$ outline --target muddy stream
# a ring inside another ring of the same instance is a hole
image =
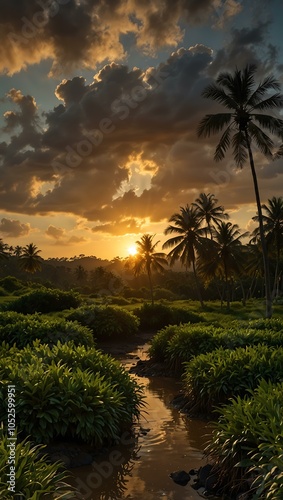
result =
[[[99,455],[92,465],[70,469],[73,476],[72,484],[80,490],[79,498],[83,500],[123,500],[127,499],[138,500],[178,500],[201,499],[200,494],[191,487],[192,480],[185,486],[178,485],[168,476],[175,470],[184,470],[188,472],[192,469],[198,468],[206,463],[203,454],[203,450],[211,434],[211,426],[206,422],[188,418],[169,404],[180,389],[180,383],[173,378],[165,377],[153,377],[149,378],[132,375],[144,388],[146,406],[141,415],[140,421],[135,426],[135,437],[125,434],[121,444]],[[148,343],[133,346],[126,345],[110,351],[112,355],[122,363],[127,370],[140,359],[145,360],[147,355]]]

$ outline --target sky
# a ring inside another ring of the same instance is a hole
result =
[[[43,257],[70,257],[83,254],[109,259],[128,256],[129,248],[145,233],[155,234],[155,241],[165,242],[164,230],[171,215],[179,211],[180,207],[193,202],[201,192],[213,193],[243,231],[254,229],[254,223],[251,219],[256,213],[252,180],[249,165],[237,170],[230,152],[221,163],[214,163],[213,156],[218,137],[199,139],[196,131],[201,118],[206,114],[220,111],[219,105],[201,97],[202,90],[216,78],[220,71],[233,71],[248,64],[256,64],[258,81],[271,73],[283,84],[283,48],[282,27],[283,3],[277,0],[0,0],[0,237],[11,246],[36,243]],[[282,196],[283,180],[283,159],[271,162],[254,148],[254,153],[262,203],[274,196]]]

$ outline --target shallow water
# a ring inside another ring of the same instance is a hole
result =
[[[135,439],[128,434],[123,435],[122,444],[108,451],[89,466],[72,469],[73,483],[80,491],[80,498],[86,500],[123,500],[127,499],[140,500],[179,500],[200,499],[199,495],[189,484],[181,486],[174,483],[169,474],[176,470],[184,470],[188,472],[193,468],[198,468],[206,463],[202,453],[211,433],[211,426],[206,422],[189,419],[171,406],[170,402],[180,389],[180,385],[176,380],[164,377],[140,378],[135,376],[139,383],[144,386],[145,398],[147,404],[146,411],[142,413],[139,423],[135,427]],[[145,359],[147,346],[140,346],[125,359],[119,359],[127,369],[133,364],[132,356],[137,356],[141,359]]]

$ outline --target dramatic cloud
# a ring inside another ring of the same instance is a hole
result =
[[[111,233],[117,235],[142,232],[148,223],[164,221],[182,205],[189,203],[202,191],[206,190],[218,195],[227,210],[243,203],[251,203],[254,198],[249,168],[237,172],[231,154],[220,164],[214,164],[213,155],[217,138],[198,140],[196,132],[200,120],[205,114],[218,110],[220,106],[201,97],[201,91],[222,68],[229,66],[229,59],[234,65],[236,45],[241,43],[240,49],[244,59],[254,54],[254,60],[260,64],[260,51],[265,44],[267,25],[259,24],[249,30],[234,30],[230,41],[223,50],[214,54],[211,48],[200,43],[188,48],[177,49],[165,62],[154,67],[129,69],[126,65],[112,62],[96,72],[90,84],[81,76],[63,80],[56,88],[56,95],[61,103],[42,117],[32,96],[23,96],[20,91],[13,89],[8,96],[15,109],[5,113],[5,132],[11,134],[10,140],[0,143],[0,208],[7,211],[30,214],[73,214],[90,222],[94,233]],[[255,151],[259,182],[264,182],[265,193],[278,196],[282,173],[281,160],[271,165]],[[46,233],[53,241],[68,244],[73,236],[66,233],[64,229],[50,225]],[[140,9],[153,9],[147,2],[141,2],[142,7],[136,9],[136,18],[130,18],[138,31],[150,28],[138,22]],[[194,23],[205,4],[211,6],[212,2],[199,2],[194,12],[191,3],[189,8]],[[259,67],[260,75],[266,72],[266,59]],[[171,2],[164,2],[164,9],[174,9]],[[187,2],[175,2],[179,7]],[[115,6],[119,12],[119,1]]]
[[[4,234],[5,236],[10,237],[16,237],[25,236],[29,234],[31,230],[31,227],[29,223],[22,223],[18,220],[10,219],[6,218],[2,218],[0,224],[0,232]]]
[[[189,26],[198,24],[208,20],[214,25],[220,27],[230,18],[237,15],[241,10],[241,2],[236,0],[200,0],[196,1],[186,0],[155,0],[149,1],[129,0],[50,0],[3,0],[1,8],[0,33],[0,70],[11,74],[49,57],[53,60],[53,73],[84,67],[93,68],[100,63],[115,60],[123,60],[127,53],[127,35],[131,37],[131,42],[144,52],[152,54],[161,47],[168,46],[175,47],[182,39],[184,34],[181,21]],[[125,42],[120,41],[124,38]]]

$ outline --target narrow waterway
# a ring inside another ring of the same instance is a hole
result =
[[[123,436],[122,443],[99,457],[92,465],[78,468],[72,469],[73,483],[80,491],[80,498],[86,500],[124,500],[128,499],[139,500],[179,500],[200,499],[199,493],[191,487],[192,480],[185,486],[176,485],[169,476],[171,472],[178,470],[190,471],[190,469],[198,468],[206,462],[203,456],[203,449],[211,434],[211,426],[206,422],[190,419],[171,406],[170,402],[180,389],[180,385],[175,379],[164,377],[141,378],[133,375],[144,388],[146,407],[142,414],[139,422],[135,427],[135,438],[128,435]],[[116,356],[127,369],[133,364],[135,357],[145,359],[147,351],[147,345],[138,347],[126,356]]]

